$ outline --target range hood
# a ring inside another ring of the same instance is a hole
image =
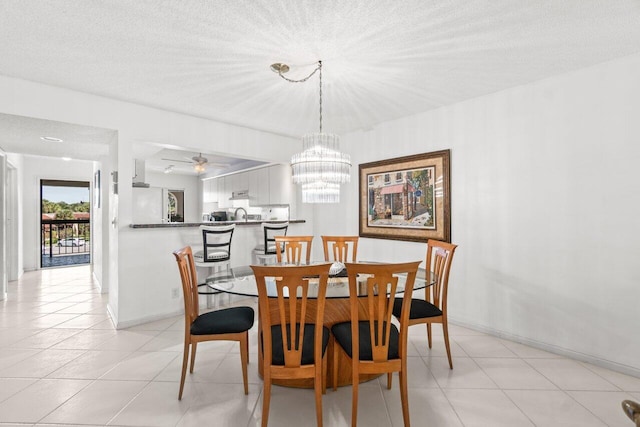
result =
[[[138,188],[147,188],[151,186],[147,183],[143,181],[145,181],[145,164],[144,160],[140,160],[136,159],[134,162],[134,174],[133,179],[132,186]]]
[[[232,193],[232,197],[229,198],[229,200],[248,200],[249,198],[249,190],[240,190],[238,191],[233,191]]]

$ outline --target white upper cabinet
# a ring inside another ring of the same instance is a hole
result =
[[[218,201],[217,187],[217,183],[216,179],[210,179],[202,181],[203,193],[203,203],[209,203]]]
[[[247,189],[249,190],[250,201],[250,205],[257,205],[258,195],[258,170],[252,170],[247,173],[248,181],[248,185]]]
[[[209,186],[209,190],[211,193],[211,202],[218,202],[219,200],[218,187],[218,180],[216,179],[211,179],[206,181],[210,183]]]
[[[231,197],[232,187],[231,176],[221,177],[217,179],[218,183],[218,204],[220,208],[232,207],[231,201],[228,199]]]
[[[270,186],[271,184],[269,178],[269,168],[263,168],[257,170],[257,190],[255,194],[256,200],[256,205],[265,205],[270,204]]]
[[[201,184],[202,190],[202,200],[203,204],[205,203],[209,203],[211,200],[212,195],[211,194],[209,181],[212,181],[210,180],[206,181],[201,181],[202,185]]]
[[[243,173],[236,174],[231,176],[234,177],[232,191],[239,191],[248,190],[249,186],[249,176],[250,172],[245,172]]]
[[[249,202],[251,206],[257,206],[273,204],[295,204],[295,189],[291,181],[290,165],[274,165],[271,166],[208,180],[203,182],[203,203],[218,202],[218,208],[232,207],[232,203],[229,199],[234,191],[249,190]]]
[[[275,165],[269,168],[270,198],[270,204],[290,204],[292,200],[292,190],[290,171],[290,165]]]

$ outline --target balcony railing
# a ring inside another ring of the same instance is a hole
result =
[[[81,254],[89,254],[91,238],[90,220],[86,219],[77,219],[73,220],[41,220],[41,241],[42,249],[41,253],[44,258],[46,256],[51,258],[59,256],[63,256]]]

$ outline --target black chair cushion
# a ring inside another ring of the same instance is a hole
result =
[[[304,327],[302,351],[301,365],[314,364],[314,344],[315,324],[310,324],[306,323]],[[280,324],[271,326],[272,342],[272,365],[284,366],[285,362],[284,357],[282,329]],[[328,343],[330,332],[328,328],[323,326],[322,341],[322,355],[324,356]],[[287,335],[291,336],[290,328],[290,324],[286,324]],[[296,324],[296,334],[293,338],[297,337],[299,332],[300,324]]]
[[[192,335],[224,334],[229,333],[237,333],[247,331],[254,325],[254,310],[250,307],[234,307],[210,312],[198,316],[192,324],[190,329]]]
[[[410,308],[409,319],[413,319],[435,317],[442,315],[442,311],[434,305],[424,300],[418,299],[412,299]],[[393,315],[398,318],[401,316],[402,304],[403,300],[399,298],[394,301]]]
[[[345,351],[350,358],[352,358],[352,345],[351,322],[342,322],[332,326],[331,331],[336,341]],[[369,325],[369,321],[359,321],[359,339],[360,343],[359,350],[359,360],[367,361],[373,360],[372,348],[371,343]],[[399,359],[399,332],[396,326],[391,323],[390,340],[388,351],[388,359]]]

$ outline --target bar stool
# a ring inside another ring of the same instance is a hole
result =
[[[276,261],[276,249],[275,236],[285,236],[287,232],[289,224],[288,222],[272,223],[268,223],[262,223],[263,237],[263,242],[255,247],[253,251],[259,264],[263,265],[274,264]]]
[[[224,266],[229,273],[230,267],[231,245],[235,224],[223,226],[206,226],[202,225],[199,227],[202,233],[202,249],[195,252],[193,256],[196,266],[209,269],[206,277],[221,271]],[[211,306],[211,300],[213,295],[220,293],[220,291],[215,291],[207,287],[206,280],[199,280],[199,288],[198,293],[207,296],[207,307]]]

